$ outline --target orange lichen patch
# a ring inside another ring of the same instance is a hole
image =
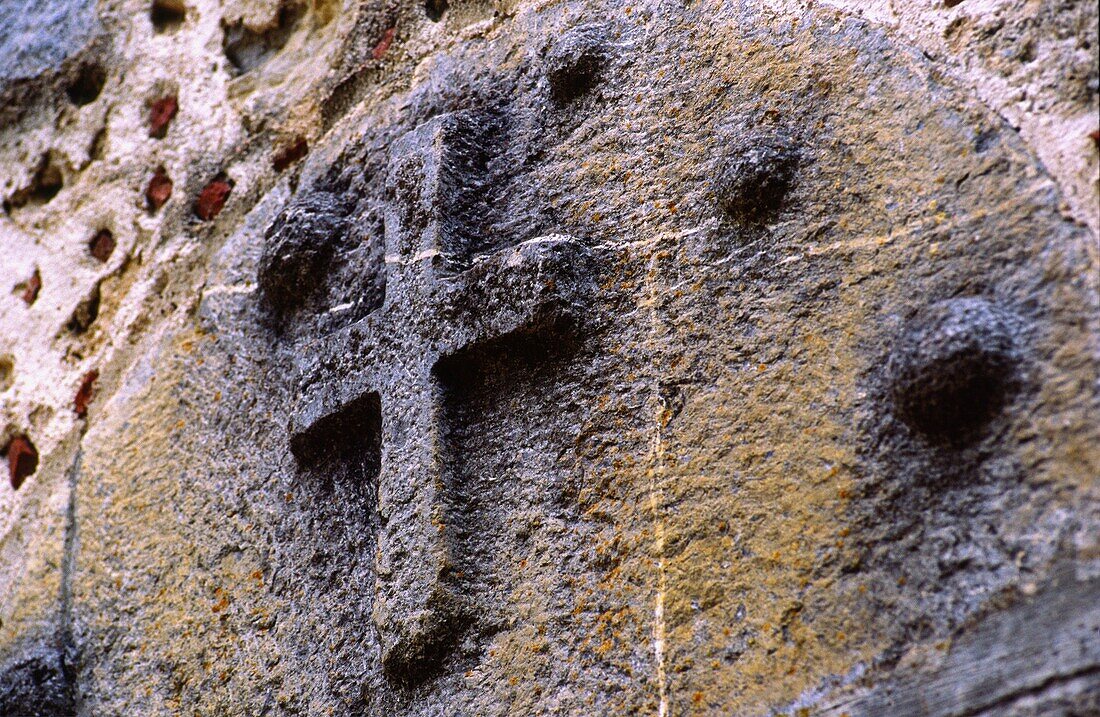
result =
[[[228,595],[222,595],[218,601],[211,607],[211,611],[216,614],[224,611],[230,605],[230,601]]]

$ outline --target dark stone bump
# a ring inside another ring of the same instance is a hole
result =
[[[608,59],[610,51],[603,26],[591,24],[576,27],[565,34],[558,43],[553,46],[546,57],[546,73],[550,84],[551,94],[556,101],[563,104],[571,102],[587,92],[594,86]]]
[[[792,137],[783,133],[754,136],[741,148],[737,148],[720,169],[716,187],[718,202],[724,213],[731,219],[752,224],[763,223],[773,218],[785,205],[790,191],[794,185],[802,159]]]
[[[888,364],[892,399],[899,418],[917,433],[934,442],[959,445],[973,441],[1011,398],[1018,388],[1018,367],[1020,359],[1014,336],[1012,317],[982,298],[951,299],[934,305],[911,321],[897,340]]]

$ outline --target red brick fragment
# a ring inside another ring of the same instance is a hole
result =
[[[18,490],[27,478],[37,470],[39,457],[36,448],[26,435],[17,435],[10,440],[4,450],[8,460],[10,481],[14,490]]]
[[[28,306],[33,305],[38,297],[40,290],[42,286],[42,282],[39,270],[36,267],[31,277],[22,284],[22,290],[21,297]]]
[[[113,252],[116,246],[116,241],[113,236],[112,232],[108,229],[100,229],[89,242],[89,253],[96,259],[101,262],[106,262]]]
[[[74,411],[79,418],[86,418],[88,407],[94,396],[94,385],[99,376],[99,371],[94,369],[87,372],[83,377],[74,399]]]
[[[194,205],[193,210],[196,215],[204,221],[209,221],[216,217],[223,208],[233,188],[232,180],[228,180],[224,174],[219,174],[202,189]]]
[[[372,51],[372,58],[379,61],[386,53],[392,44],[395,34],[396,28],[392,27],[384,32],[381,38]]]
[[[148,185],[146,192],[146,197],[149,208],[153,211],[157,211],[167,202],[171,195],[173,187],[172,181],[168,176],[163,167],[159,167],[155,172]]]
[[[150,107],[150,122],[149,137],[160,139],[165,136],[169,125],[176,115],[178,108],[178,101],[176,95],[169,95],[156,100]]]
[[[273,160],[273,166],[276,171],[281,172],[305,156],[308,152],[308,144],[305,138],[299,137],[294,143],[286,147],[276,154]]]

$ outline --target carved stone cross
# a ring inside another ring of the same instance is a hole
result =
[[[381,465],[377,489],[380,524],[377,558],[377,588],[372,617],[381,637],[383,665],[389,674],[413,678],[445,653],[453,636],[458,598],[447,575],[454,563],[443,519],[445,499],[441,386],[434,372],[438,362],[475,345],[520,332],[538,332],[574,316],[586,282],[587,251],[581,244],[565,236],[538,238],[488,255],[468,267],[469,252],[452,208],[460,183],[472,181],[463,172],[469,114],[439,116],[398,140],[391,149],[385,224],[386,293],[383,305],[358,323],[307,345],[300,355],[301,393],[291,419],[291,450],[301,460],[308,460],[316,445],[324,445],[327,432],[337,430],[343,414],[362,410],[365,400],[381,408]]]

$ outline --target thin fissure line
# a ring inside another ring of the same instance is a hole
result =
[[[75,672],[76,646],[74,640],[72,606],[72,582],[75,563],[76,541],[76,502],[77,486],[81,469],[83,449],[79,445],[67,475],[69,495],[66,508],[59,596],[59,645],[62,670],[68,681],[75,680]]]
[[[654,430],[650,447],[650,481],[649,490],[650,506],[654,519],[654,548],[657,560],[658,591],[654,608],[654,651],[656,663],[659,698],[658,717],[667,717],[669,709],[665,661],[666,645],[665,600],[667,585],[664,560],[665,532],[661,510],[663,494],[660,485],[660,478],[663,473],[663,430],[664,408],[660,396],[660,387],[656,381],[653,387],[653,408]],[[657,311],[658,297],[655,279],[660,254],[659,250],[651,254],[647,275],[648,300],[650,304],[651,332],[651,341],[657,341],[659,322]]]

